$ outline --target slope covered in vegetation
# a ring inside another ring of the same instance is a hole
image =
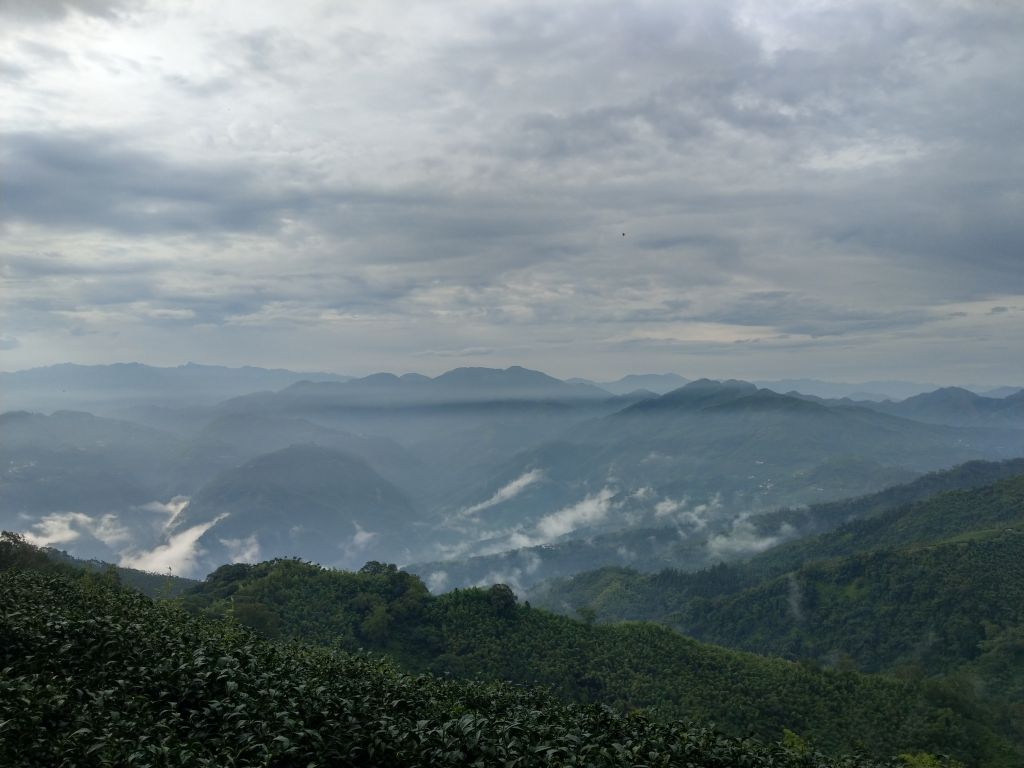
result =
[[[655,526],[646,525],[487,555],[409,565],[405,568],[422,576],[428,584],[439,584],[449,588],[471,586],[494,580],[513,580],[522,590],[536,589],[541,582],[565,578],[601,568],[631,568],[648,574],[667,569],[696,572],[723,561],[741,561],[744,551],[742,538],[733,547],[730,540],[736,532],[736,519],[730,516],[702,518],[697,523],[684,509],[680,522],[657,521]],[[943,491],[977,488],[1024,472],[1024,458],[1000,462],[974,461],[923,475],[908,483],[871,460],[848,457],[824,463],[816,472],[800,476],[807,486],[836,486],[833,478],[819,476],[819,472],[861,472],[876,485],[885,477],[898,484],[871,494],[801,507],[787,507],[744,517],[739,528],[750,538],[760,541],[788,541],[821,534],[853,521],[873,517],[892,509],[923,500]],[[793,554],[787,562],[799,564],[807,554],[798,544],[789,549],[776,550]],[[761,576],[748,570],[748,584],[756,583]],[[767,558],[759,558],[757,562],[767,564]]]
[[[687,573],[669,569],[653,574],[641,574],[629,569],[604,569],[580,574],[570,579],[550,583],[530,598],[556,611],[590,610],[600,620],[663,620],[687,610],[694,600],[717,598],[755,588],[816,561],[860,555],[875,551],[927,545],[955,537],[1024,525],[1024,475],[1017,475],[978,488],[940,493],[922,501],[905,504],[863,519],[856,519],[822,535],[796,540],[770,549],[743,562]]]
[[[603,620],[655,619],[704,641],[759,653],[870,672],[896,672],[908,676],[942,678],[950,688],[979,694],[1017,740],[1024,739],[1024,475],[973,490],[942,493],[930,499],[845,525],[828,534],[784,545],[738,565],[717,567],[694,575],[668,571],[648,576],[621,569],[592,572],[552,586],[545,596],[547,603]]]
[[[362,648],[385,651],[408,669],[471,678],[501,679],[547,686],[562,699],[611,705],[619,711],[647,707],[665,717],[684,717],[714,723],[732,735],[775,740],[788,728],[829,753],[864,751],[878,757],[913,748],[954,754],[966,760],[985,756],[985,765],[1015,764],[1005,743],[988,727],[989,713],[968,698],[952,696],[943,685],[828,671],[779,659],[768,659],[696,642],[669,629],[651,624],[591,625],[518,604],[507,586],[456,591],[439,597],[430,596],[420,580],[391,566],[370,563],[358,574],[323,569],[300,561],[278,561],[251,565],[236,564],[221,568],[182,601],[190,610],[213,615],[230,615],[273,636],[305,639],[351,650]]]
[[[866,768],[902,765],[942,765],[922,757],[883,762],[862,758],[830,759],[815,753],[791,735],[785,745],[768,745],[723,736],[710,729],[660,721],[641,714],[620,715],[607,707],[565,704],[540,691],[497,683],[408,676],[379,658],[267,641],[228,620],[189,616],[168,603],[156,603],[94,574],[33,562],[0,545],[0,709],[0,764],[7,766],[381,766],[662,766],[780,768]]]

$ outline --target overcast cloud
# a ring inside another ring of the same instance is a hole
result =
[[[64,361],[251,364],[360,373],[384,369],[435,373],[459,365],[527,365],[565,376],[672,370],[688,376],[887,378],[1020,384],[1024,368],[1024,4],[1002,0],[898,2],[557,2],[136,2],[8,0],[0,5],[0,370]]]

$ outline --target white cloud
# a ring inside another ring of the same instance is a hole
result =
[[[649,486],[645,486],[638,489],[631,494],[630,498],[634,500],[641,501],[651,498],[655,495],[654,489]]]
[[[167,502],[162,502],[155,500],[142,505],[138,508],[151,512],[159,514],[165,514],[167,518],[163,525],[164,530],[168,530],[172,528],[176,520],[188,505],[190,501],[190,497],[179,495],[174,497]]]
[[[153,549],[132,554],[123,554],[118,564],[124,566],[152,572],[164,572],[169,570],[175,575],[194,576],[198,558],[201,554],[198,544],[200,537],[227,515],[223,513],[211,521],[193,526],[170,536],[167,542],[158,546]]]
[[[784,524],[775,535],[765,536],[758,533],[754,525],[744,517],[740,517],[735,521],[727,533],[714,535],[709,538],[707,546],[709,553],[714,557],[731,558],[754,554],[764,551],[792,537],[795,531],[789,524]]]
[[[84,533],[90,535],[109,546],[114,546],[131,540],[131,532],[121,523],[116,515],[111,513],[95,517],[77,512],[50,513],[31,526],[31,530],[26,533],[26,539],[37,546],[50,546],[67,543],[76,540]]]
[[[351,540],[351,546],[358,551],[366,548],[378,535],[377,533],[363,529],[358,522],[353,521],[356,531]]]
[[[105,544],[109,546],[114,546],[131,540],[132,536],[132,532],[125,526],[120,521],[117,516],[113,514],[106,514],[100,517],[98,521],[94,521],[91,531],[93,535]]]
[[[220,543],[228,550],[229,561],[232,563],[253,563],[258,562],[260,555],[260,547],[256,533],[244,538],[230,539],[219,539]]]
[[[686,500],[675,500],[667,497],[656,503],[654,509],[656,518],[663,518],[671,515],[684,506]]]
[[[448,573],[445,571],[434,571],[427,577],[427,584],[428,588],[432,593],[437,594],[443,592],[448,582]]]
[[[365,553],[372,543],[379,538],[379,533],[364,529],[357,521],[353,521],[355,531],[349,539],[343,540],[338,545],[340,550],[345,558],[349,559],[358,557]]]
[[[515,497],[525,489],[543,478],[544,474],[541,469],[533,469],[524,473],[501,488],[487,500],[463,509],[459,512],[459,516],[469,517],[479,512],[498,505]]]
[[[26,541],[38,546],[49,546],[70,542],[80,537],[81,533],[71,525],[75,522],[85,525],[91,525],[92,520],[89,516],[82,513],[55,513],[46,516],[37,523],[32,526],[32,530],[25,534]]]
[[[605,519],[612,505],[612,499],[615,494],[613,489],[606,487],[599,492],[588,496],[576,504],[545,516],[538,522],[536,529],[544,541],[550,541],[573,531],[581,527],[601,522]]]

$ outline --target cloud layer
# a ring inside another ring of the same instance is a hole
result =
[[[326,349],[344,349],[344,372],[357,373],[413,363],[429,374],[456,364],[527,364],[560,374],[611,377],[640,368],[754,378],[806,375],[1004,382],[1024,379],[1024,363],[1010,351],[1024,347],[1024,231],[1019,214],[1024,196],[1024,47],[1024,8],[1011,2],[732,2],[404,4],[244,3],[186,4],[57,0],[6,4],[0,12],[0,93],[6,109],[0,144],[0,277],[4,290],[0,368],[132,358],[165,365],[191,360],[323,368]]]

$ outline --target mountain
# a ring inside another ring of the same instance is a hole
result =
[[[590,384],[565,382],[538,371],[514,366],[504,369],[473,367],[456,368],[433,378],[415,374],[396,375],[389,373],[380,373],[343,382],[301,381],[286,388],[282,398],[303,398],[323,401],[332,405],[375,405],[408,406],[447,403],[466,403],[471,402],[600,399],[609,397],[610,393]]]
[[[415,537],[410,535],[417,516],[412,504],[404,494],[377,474],[365,461],[350,454],[313,445],[296,445],[256,458],[239,467],[225,471],[201,488],[174,522],[171,536],[191,534],[203,554],[198,563],[207,568],[240,559],[252,560],[264,557],[303,557],[338,565],[362,562],[371,557],[405,559],[408,548],[415,545]]]
[[[1024,474],[979,489],[941,494],[932,499],[849,525],[825,536],[799,543],[807,559],[801,565],[778,576],[768,576],[744,590],[690,600],[664,621],[701,639],[751,651],[834,663],[839,657],[867,672],[912,668],[926,675],[967,674],[988,695],[1007,699],[1007,718],[1019,729],[1024,727],[1024,669],[1018,664],[1024,628]],[[792,559],[796,542],[782,558],[768,556],[771,571],[778,572],[783,561]]]
[[[566,380],[570,383],[586,384],[599,387],[604,390],[616,395],[625,395],[637,390],[647,390],[656,394],[663,394],[686,384],[688,380],[674,373],[667,373],[663,374],[631,374],[614,381],[596,382],[586,379],[575,378]]]
[[[452,496],[442,508],[463,542],[469,534],[479,543],[451,552],[456,557],[491,554],[501,550],[555,544],[568,535],[581,539],[628,527],[654,527],[675,521],[690,529],[704,527],[711,519],[734,518],[785,504],[808,504],[869,492],[919,473],[975,459],[1001,459],[1019,454],[1024,447],[1024,434],[1017,430],[970,429],[924,424],[858,407],[832,406],[759,388],[748,382],[698,380],[657,398],[643,400],[610,415],[589,419],[563,429],[556,438],[521,452],[496,469],[488,479]]]
[[[761,653],[833,663],[839,658],[850,660],[862,671],[875,672],[913,665],[930,676],[977,663],[994,640],[1024,631],[1024,504],[1017,502],[1017,514],[1000,527],[904,548],[888,548],[809,564],[735,595],[694,601],[665,620],[689,635],[727,646]],[[1008,679],[1009,690],[998,679],[983,682],[990,693],[1011,694],[1015,703],[1024,704],[1024,675]]]
[[[1024,387],[1014,386],[1002,386],[992,389],[986,389],[976,390],[971,387],[972,391],[977,391],[977,393],[990,398],[1005,398],[1019,393],[1024,390]]]
[[[426,388],[447,396],[456,395],[461,399],[471,396],[483,399],[538,398],[606,398],[609,393],[597,386],[565,382],[543,373],[518,366],[513,366],[503,370],[478,367],[456,368],[422,384]],[[618,392],[612,394],[626,394]]]
[[[179,508],[208,483],[263,454],[283,450],[294,444],[314,444],[358,458],[408,496],[428,498],[435,485],[433,472],[407,450],[385,438],[355,435],[284,417],[228,414],[210,420],[194,437],[186,438],[124,421],[78,412],[59,411],[49,416],[22,412],[0,413],[0,526],[30,534],[35,542],[69,547],[78,556],[113,562],[129,560],[167,544],[168,526]]]
[[[539,604],[589,614],[599,619],[657,620],[704,641],[750,651],[875,672],[898,671],[944,677],[969,676],[973,686],[1000,704],[1011,728],[1024,729],[1024,679],[1019,662],[1024,623],[1024,473],[980,487],[946,492],[847,523],[823,535],[794,540],[740,563],[688,574],[670,570],[644,576],[633,571],[610,569],[582,574],[531,596]]]
[[[899,402],[870,403],[869,407],[882,412],[929,423],[959,426],[995,427],[1024,429],[1024,395],[1018,392],[1000,398],[983,396],[960,387],[946,387],[931,392],[923,393]]]
[[[1021,663],[1024,617],[1024,473],[979,488],[946,492],[844,525],[829,533],[790,542],[736,565],[722,565],[694,574],[668,570],[646,576],[625,569],[606,569],[579,575],[532,596],[535,603],[604,620],[656,620],[705,642],[831,667],[898,674],[906,679],[941,679],[984,696],[1009,730],[1024,734],[1024,667]]]
[[[694,641],[668,629],[648,624],[601,626],[560,617],[518,603],[509,589],[503,585],[430,597],[419,579],[379,563],[369,563],[358,573],[331,571],[291,560],[223,567],[182,600],[188,610],[213,615],[230,614],[272,636],[284,639],[303,639],[346,649],[369,648],[387,653],[411,671],[449,674],[456,678],[497,679],[543,685],[565,700],[607,704],[617,709],[652,708],[662,716],[712,721],[730,734],[779,739],[786,726],[826,752],[857,750],[876,756],[911,750],[943,751],[972,762],[1012,765],[1016,756],[987,723],[996,716],[968,698],[952,702],[944,687],[826,670],[722,649]]]
[[[143,764],[148,754],[172,754],[183,760],[210,765],[406,765],[457,766],[503,764],[556,766],[574,764],[581,753],[594,768],[637,765],[746,766],[753,768],[894,768],[898,765],[940,765],[924,754],[898,761],[876,761],[864,756],[834,759],[816,753],[800,738],[787,733],[785,744],[761,744],[748,739],[730,738],[705,727],[665,721],[636,711],[625,715],[606,708],[563,703],[544,691],[503,684],[408,675],[382,658],[272,643],[228,622],[192,617],[111,585],[69,573],[14,566],[0,546],[0,655],[6,690],[18,693],[0,697],[4,737],[0,742],[0,764],[48,767],[56,754],[81,764],[83,756],[109,765]],[[953,745],[979,759],[998,758],[997,747],[970,733]],[[869,716],[856,722],[838,720],[839,726],[879,751]],[[895,726],[909,718],[906,710],[879,733],[886,744],[898,742]],[[58,712],[67,726],[61,729],[38,727]],[[962,714],[946,707],[944,722],[961,726]],[[845,680],[846,699],[866,686]],[[890,686],[895,704],[910,698]],[[926,717],[940,714],[926,705],[918,710]]]
[[[783,542],[826,532],[853,520],[875,516],[887,510],[924,499],[942,491],[973,488],[1024,473],[1024,458],[1002,462],[971,462],[946,470],[929,473],[904,484],[897,484],[901,478],[870,462],[860,466],[864,473],[878,482],[892,481],[893,486],[877,493],[803,507],[779,509],[738,518],[728,515],[699,517],[696,507],[666,510],[658,526],[643,526],[483,555],[412,564],[405,569],[422,577],[434,592],[503,582],[557,610],[560,599],[567,599],[574,607],[586,604],[578,598],[546,598],[544,581],[555,580],[565,588],[578,582],[563,581],[573,575],[611,567],[635,569],[637,581],[646,574],[669,568],[693,572],[725,562],[736,562],[766,548],[784,552]],[[852,469],[844,466],[840,473],[849,478]],[[764,559],[755,557],[751,563]]]
[[[137,507],[168,496],[167,468],[174,457],[175,441],[170,435],[124,421],[97,417],[87,413],[60,411],[48,416],[23,412],[0,413],[0,526],[12,530],[28,530],[37,526],[35,533],[49,543],[77,540],[78,554],[89,557],[117,558],[112,548],[126,533],[111,513],[123,511],[130,515],[149,516]]]
[[[13,567],[36,570],[83,574],[86,580],[98,579],[119,584],[153,598],[168,599],[177,597],[196,586],[198,582],[164,573],[155,573],[119,566],[99,560],[84,560],[52,547],[38,547],[30,545],[23,537],[8,531],[0,531],[0,572]]]
[[[427,490],[431,507],[465,487],[477,484],[517,452],[555,437],[567,427],[596,416],[609,414],[646,396],[642,393],[618,397],[591,386],[566,383],[542,373],[518,367],[505,369],[459,368],[432,379],[417,375],[380,374],[347,382],[301,382],[276,393],[259,393],[228,400],[217,407],[217,415],[231,414],[242,418],[274,416],[302,419],[319,426],[355,434],[387,438],[410,450],[429,470],[437,488]]]
[[[870,381],[858,383],[834,382],[802,378],[798,379],[760,380],[755,382],[758,386],[780,392],[794,391],[827,399],[838,399],[847,398],[860,401],[900,400],[924,392],[936,389],[938,385],[903,381]]]
[[[210,406],[140,404],[134,411],[160,429],[108,417],[63,411],[49,416],[16,413],[2,417],[0,521],[42,543],[65,546],[76,555],[120,562],[150,562],[158,547],[170,547],[175,512],[208,485],[254,459],[298,445],[314,445],[362,460],[376,476],[416,503],[417,547],[382,550],[400,562],[482,558],[513,550],[523,551],[494,564],[480,559],[448,573],[456,585],[473,573],[506,575],[522,588],[542,576],[569,575],[562,567],[594,557],[593,565],[625,565],[648,555],[652,563],[673,564],[681,557],[699,567],[723,554],[708,544],[726,538],[731,556],[777,543],[797,529],[743,537],[747,518],[783,505],[804,505],[868,493],[928,471],[971,459],[1008,457],[1024,451],[1024,430],[1007,428],[994,418],[986,427],[951,427],[880,412],[873,406],[776,393],[748,382],[697,380],[659,396],[643,389],[616,396],[596,387],[565,382],[537,371],[514,366],[506,369],[458,368],[438,376],[378,374],[353,381],[300,381],[276,391],[250,393]],[[248,552],[254,530],[221,538],[234,543],[236,555],[207,538],[210,553],[230,558]],[[180,369],[128,368],[142,379]],[[1023,401],[1013,396],[992,402],[1008,409]],[[202,366],[183,366],[189,376],[210,373]],[[668,525],[677,533],[667,540],[658,532]],[[230,379],[234,369],[215,369]]]
[[[159,445],[173,442],[169,436],[159,431],[123,420],[99,417],[89,413],[63,410],[49,415],[19,411],[0,413],[0,428],[5,449],[29,449],[85,451],[117,446],[128,451],[148,451]]]
[[[226,398],[260,390],[279,389],[301,380],[342,381],[347,377],[329,373],[299,373],[285,370],[248,367],[234,368],[191,364],[174,367],[156,367],[135,363],[85,366],[68,363],[14,372],[0,372],[0,409],[5,410],[26,410],[49,411],[56,409],[88,410],[106,415],[132,406],[151,405],[212,404]]]
[[[640,573],[631,569],[606,569],[577,574],[574,578],[554,581],[530,593],[531,600],[555,610],[575,611],[588,606],[596,609],[599,618],[664,620],[669,615],[683,610],[692,598],[734,594],[777,578],[816,561],[859,555],[890,548],[922,546],[977,530],[983,531],[1014,523],[1021,514],[1019,493],[1024,476],[1024,458],[1000,463],[972,462],[948,471],[931,473],[908,484],[868,496],[812,507],[807,510],[783,510],[762,516],[765,527],[787,525],[795,516],[810,521],[801,528],[812,533],[768,548],[746,559],[691,573],[669,568],[656,573]]]
[[[203,483],[212,479],[218,472],[238,466],[262,454],[276,452],[292,445],[312,444],[354,455],[364,460],[377,472],[411,496],[428,496],[434,485],[434,476],[423,463],[409,451],[393,441],[386,438],[354,434],[318,425],[303,419],[271,414],[249,413],[227,413],[218,415],[206,422],[200,431],[184,443],[172,469],[182,493],[192,493]]]

